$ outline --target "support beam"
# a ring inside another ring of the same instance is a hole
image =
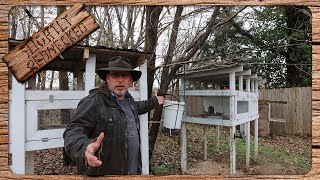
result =
[[[250,79],[246,79],[246,92],[250,92]]]
[[[187,134],[186,123],[184,122],[183,121],[181,125],[180,136],[181,152],[181,170],[183,174],[187,169],[187,137],[186,132]]]
[[[10,138],[12,143],[12,144],[10,148],[12,151],[12,171],[14,174],[23,175],[26,173],[25,168],[25,143],[26,139],[25,108],[25,84],[20,84],[12,74],[12,106],[8,108],[11,109],[15,109],[18,111],[10,113],[9,121],[10,121],[14,122],[10,125],[13,125],[9,128],[15,130],[10,133],[11,137]]]
[[[258,94],[259,88],[258,90],[259,85],[259,81],[255,81],[255,88],[254,92]]]
[[[235,86],[236,82],[235,76],[235,72],[230,72],[229,75],[229,88],[231,91],[235,91],[236,90]]]
[[[268,122],[270,118],[271,118],[271,104],[269,101],[268,106]],[[269,135],[270,133],[270,122],[269,122],[268,123],[268,128],[267,126],[268,132]]]
[[[216,126],[216,152],[220,152],[220,126]]]
[[[254,153],[254,159],[257,163],[258,157],[258,119],[257,119],[254,121],[255,125],[254,132],[255,130],[254,137],[254,150],[255,148]]]
[[[236,72],[236,76],[242,76],[247,75],[251,75],[251,69],[247,69],[249,70],[244,70],[240,72]]]
[[[140,146],[141,152],[142,170],[142,174],[145,175],[149,175],[149,143],[148,138],[149,140],[148,131],[148,113],[140,115],[140,138],[141,142]],[[139,81],[140,89],[140,100],[142,100],[143,101],[148,99],[147,72],[147,62],[145,59],[144,65],[143,63],[140,67],[140,71],[141,71],[143,75],[141,77]]]
[[[89,49],[87,48],[84,49],[83,57],[83,61],[87,61],[89,58]]]
[[[184,122],[181,123],[180,137],[181,155],[181,170],[183,174],[187,169],[187,132],[186,123]],[[185,91],[185,83],[184,79],[181,79],[179,80],[180,84],[180,89],[181,91]],[[181,102],[185,102],[185,97],[180,94],[180,98]],[[185,106],[185,109],[187,109],[187,106]]]
[[[246,124],[246,172],[249,172],[250,156],[250,121],[244,124]]]
[[[232,126],[230,129],[230,175],[235,175],[236,173],[236,146],[235,133],[236,129],[235,126]]]
[[[85,86],[85,95],[86,97],[89,93],[89,91],[95,87],[95,75],[96,59],[96,55],[91,53],[89,56],[89,58],[86,63],[86,69]]]
[[[213,69],[209,71],[207,70],[209,69],[203,70],[195,71],[184,74],[184,73],[179,74],[174,78],[179,79],[186,79],[197,78],[201,77],[204,78],[210,76],[220,76],[224,74],[239,72],[242,72],[243,70],[243,66],[241,65],[237,66],[231,67],[217,68],[219,69]]]
[[[239,77],[239,91],[242,92],[243,90],[243,77],[241,74]]]
[[[203,160],[206,161],[207,159],[208,139],[208,125],[203,125]]]
[[[255,84],[254,80],[251,80],[250,85],[251,85],[250,92],[254,92],[255,88]]]
[[[244,79],[257,79],[258,77],[256,73],[255,74],[247,75],[244,76]]]
[[[79,91],[83,91],[84,89],[83,73],[84,74],[83,72],[79,72],[77,76],[77,90]]]

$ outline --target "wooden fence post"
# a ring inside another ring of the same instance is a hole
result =
[[[148,131],[148,113],[140,115],[140,133],[141,141],[140,148],[141,146],[142,174],[145,175],[149,175],[149,143],[148,138],[149,140]],[[141,77],[139,81],[140,89],[140,100],[147,100],[148,96],[147,76],[147,62],[146,60],[143,62],[145,63],[140,66],[140,71],[145,75],[141,76]]]
[[[8,109],[16,109],[16,112],[10,114],[11,116],[10,120],[14,122],[12,122],[12,127],[10,128],[14,128],[14,131],[11,133],[12,137],[10,137],[12,141],[12,172],[19,175],[23,175],[26,173],[25,168],[25,143],[26,139],[25,118],[25,84],[20,84],[12,74],[12,105],[13,106]]]
[[[85,95],[86,97],[89,93],[89,91],[95,87],[95,74],[96,60],[96,56],[95,54],[91,54],[90,53],[89,58],[86,63],[86,68],[85,85]]]

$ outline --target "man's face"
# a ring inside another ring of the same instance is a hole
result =
[[[132,82],[132,77],[131,72],[125,71],[111,71],[106,75],[106,79],[108,87],[108,88],[116,94],[117,94],[119,99],[123,99],[129,87],[132,86],[133,80]]]

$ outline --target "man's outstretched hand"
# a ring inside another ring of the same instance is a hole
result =
[[[102,141],[104,137],[104,133],[102,132],[101,132],[96,141],[93,142],[88,145],[85,152],[85,157],[89,166],[96,167],[100,166],[102,163],[102,161],[100,160],[94,155],[97,150],[98,150],[101,145]]]

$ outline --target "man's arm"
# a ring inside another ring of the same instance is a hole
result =
[[[142,114],[146,113],[153,109],[158,105],[162,105],[164,102],[165,98],[162,96],[157,96],[157,92],[155,92],[155,96],[154,96],[151,98],[145,101],[137,101],[136,104],[137,110],[139,115]]]
[[[88,145],[93,141],[89,138],[96,125],[99,118],[97,117],[99,108],[98,107],[98,103],[96,97],[86,97],[80,101],[78,106],[77,111],[71,122],[67,125],[66,129],[63,135],[64,141],[64,145],[66,154],[77,164],[81,164],[85,165],[85,159],[84,155]]]

